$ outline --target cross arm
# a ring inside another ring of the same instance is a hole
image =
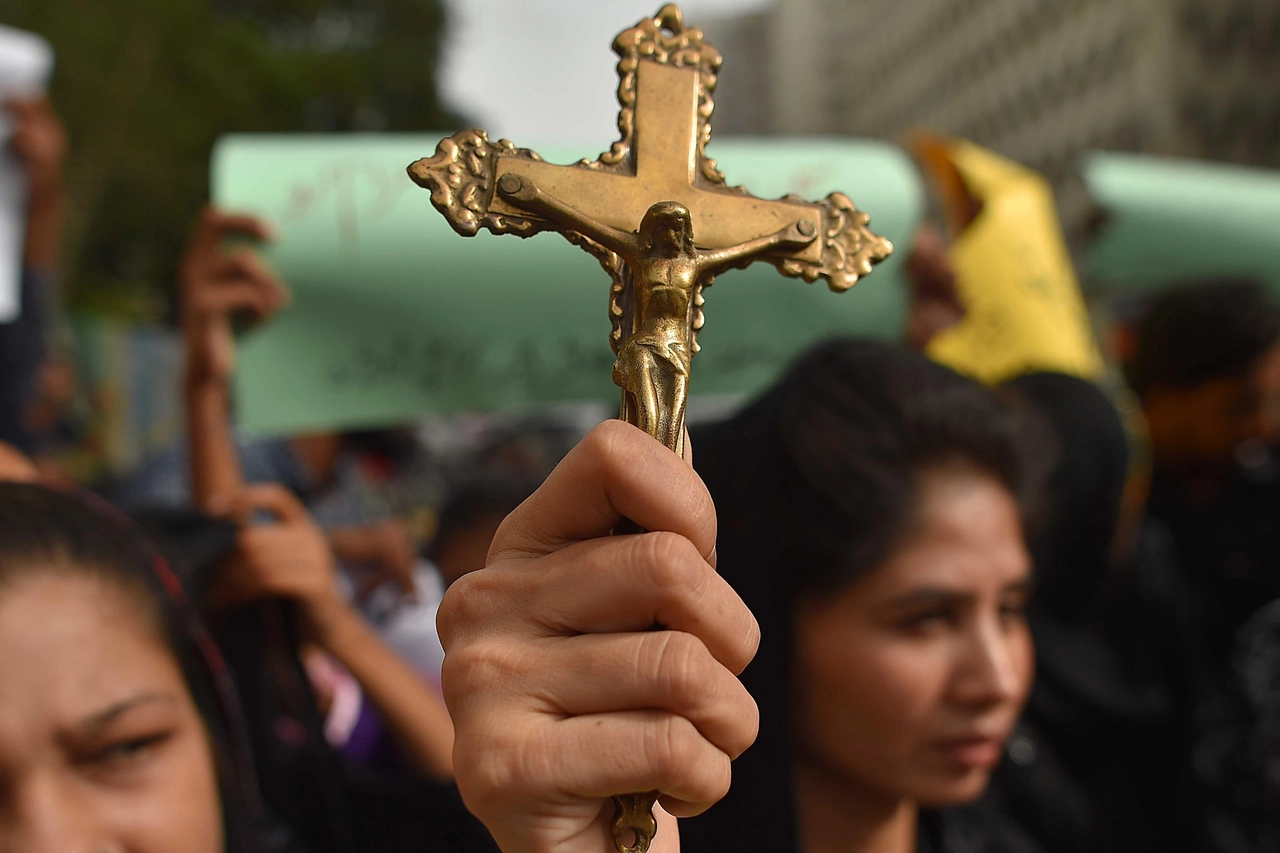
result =
[[[608,250],[624,257],[634,256],[638,248],[638,236],[600,222],[581,211],[542,191],[529,177],[509,173],[502,176],[498,183],[498,191],[504,198],[517,207],[542,216],[580,233]]]
[[[777,231],[741,244],[720,249],[698,251],[699,265],[705,269],[724,268],[775,249],[794,249],[806,246],[813,242],[818,234],[812,220],[802,219]]]

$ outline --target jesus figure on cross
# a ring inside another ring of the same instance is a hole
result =
[[[624,418],[673,448],[681,448],[691,362],[697,344],[694,339],[700,291],[719,273],[771,251],[797,249],[810,243],[818,236],[814,223],[804,218],[773,233],[738,245],[711,250],[695,248],[691,212],[680,202],[664,201],[649,206],[636,232],[626,232],[607,225],[541,190],[530,178],[508,173],[498,181],[498,191],[512,204],[577,232],[624,260],[631,279],[629,317],[615,317],[615,323],[624,323],[613,371],[613,380],[624,392]]]

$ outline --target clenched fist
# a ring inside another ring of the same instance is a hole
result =
[[[631,425],[612,420],[596,428],[560,464],[543,486],[501,524],[484,569],[464,576],[451,587],[440,609],[439,625],[446,652],[442,683],[456,730],[454,758],[458,786],[469,808],[484,821],[505,853],[599,853],[612,849],[610,795],[657,790],[662,808],[653,853],[678,851],[675,817],[700,813],[727,793],[731,761],[754,741],[759,723],[755,704],[737,678],[756,652],[760,630],[750,612],[713,568],[716,520],[710,496],[695,472],[679,457]],[[651,533],[611,536],[610,531],[626,517]]]

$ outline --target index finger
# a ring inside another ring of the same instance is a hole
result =
[[[285,487],[274,483],[247,485],[238,494],[235,502],[237,516],[248,518],[256,511],[269,513],[282,523],[298,522],[307,522],[311,520],[308,511],[299,499]]]
[[[704,559],[711,559],[716,539],[716,516],[710,493],[689,464],[659,442],[629,424],[614,419],[598,425],[560,463],[541,487],[502,522],[489,551],[489,562],[515,557],[547,555],[575,542],[605,536],[625,517],[648,531],[665,531],[679,534],[693,543]]]

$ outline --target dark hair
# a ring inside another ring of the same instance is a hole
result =
[[[437,531],[432,544],[433,553],[438,553],[452,538],[478,524],[496,518],[503,519],[535,492],[541,481],[530,476],[486,476],[469,482],[457,487],[446,501],[440,513]]]
[[[754,553],[786,556],[785,579],[790,597],[843,585],[886,558],[915,522],[922,476],[935,469],[961,465],[991,477],[1007,489],[1027,517],[1031,500],[1024,422],[989,390],[910,350],[876,341],[842,340],[818,346],[799,361],[766,396],[730,422],[694,438],[694,461],[711,489],[721,515],[721,540],[741,536],[752,541]]]
[[[1204,281],[1181,286],[1155,296],[1138,322],[1132,355],[1124,366],[1125,378],[1136,393],[1142,395],[1158,385],[1187,388],[1212,380],[1243,375],[1253,367],[1257,359],[1280,340],[1280,314],[1259,283],[1247,280],[1220,279]]]
[[[0,592],[26,578],[50,573],[81,576],[105,583],[124,593],[139,608],[178,663],[191,694],[204,719],[215,754],[228,851],[239,853],[260,849],[253,835],[264,822],[238,708],[221,658],[196,617],[179,579],[161,555],[128,519],[92,496],[68,494],[31,484],[0,482]]]
[[[1113,546],[1120,518],[1130,459],[1129,441],[1120,413],[1100,387],[1081,378],[1042,371],[1017,377],[1003,387],[1004,392],[1042,416],[1047,433],[1043,457],[1049,477],[1037,529],[1028,542],[1036,565],[1035,601],[1037,609],[1067,623],[1080,618],[1099,604],[1108,586],[1115,580]]]
[[[352,453],[377,457],[393,469],[401,469],[410,466],[419,459],[423,451],[411,426],[347,431],[340,434],[343,449]]]
[[[149,555],[134,532],[123,525],[111,522],[92,510],[80,499],[35,485],[16,483],[0,483],[0,591],[26,576],[53,573],[92,577],[128,593],[166,644],[175,647],[176,627],[170,624],[153,588],[156,582],[149,566]]]

